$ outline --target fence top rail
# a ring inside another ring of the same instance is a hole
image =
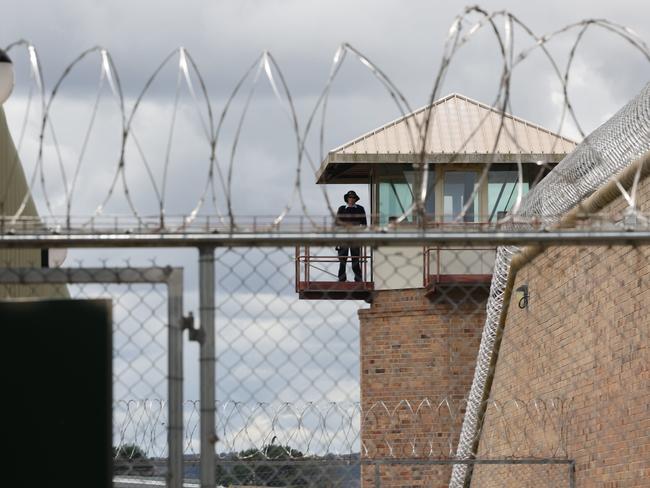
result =
[[[95,283],[125,284],[136,283],[155,283],[166,284],[175,279],[182,278],[182,268],[172,267],[131,267],[111,268],[107,267],[89,268],[3,268],[0,262],[0,284],[72,284]]]
[[[319,246],[334,246],[342,243],[373,246],[454,246],[477,247],[508,245],[630,245],[650,243],[650,230],[628,228],[611,230],[528,230],[465,232],[446,232],[425,230],[416,232],[390,232],[372,231],[353,233],[256,233],[136,234],[124,233],[120,234],[46,235],[40,234],[0,235],[0,249],[17,248],[97,248],[120,247],[279,247],[302,245]]]
[[[546,465],[550,464],[559,465],[574,465],[576,460],[565,458],[483,458],[461,459],[433,459],[411,458],[383,458],[363,459],[359,460],[361,464],[380,465],[475,465],[481,464],[486,465]]]
[[[573,465],[576,460],[564,458],[520,458],[458,459],[434,459],[412,458],[365,458],[356,453],[348,456],[312,458],[314,457],[294,458],[262,459],[249,459],[241,458],[233,459],[217,458],[217,463],[221,465],[264,465],[289,464],[296,465],[300,464],[311,465],[353,465],[357,464],[366,465],[452,465],[456,464],[469,465],[550,465]]]

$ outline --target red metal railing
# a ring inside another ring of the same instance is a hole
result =
[[[495,247],[484,247],[480,248],[472,247],[471,248],[465,247],[425,247],[423,254],[423,285],[425,288],[434,283],[439,283],[443,281],[445,276],[453,276],[441,272],[441,252],[454,251],[495,251]],[[452,275],[459,278],[459,281],[471,281],[472,276],[479,276],[484,277],[489,274],[483,273],[472,273],[471,270],[466,270],[469,272],[458,275]],[[435,254],[435,269],[431,271],[431,255]]]
[[[321,254],[313,255],[310,246],[295,246],[295,292],[303,291],[308,288],[328,283],[331,285],[338,282],[337,272],[339,263],[339,256],[334,254],[325,255]],[[459,282],[485,281],[491,273],[480,273],[469,269],[464,274],[450,275],[444,272],[442,265],[441,252],[466,251],[496,251],[491,247],[472,248],[464,247],[423,247],[423,286],[427,287],[432,284],[448,281]],[[362,271],[362,283],[373,283],[372,253],[366,247],[362,247],[362,251],[359,259]],[[312,281],[312,270],[318,270],[323,274],[330,275],[331,279]],[[327,263],[336,264],[329,270],[318,265]],[[347,261],[351,261],[351,256],[347,256]],[[333,288],[328,285],[328,289]]]
[[[338,282],[338,278],[337,273],[329,271],[318,266],[316,263],[336,263],[335,271],[338,271],[339,259],[339,255],[312,255],[310,246],[296,246],[295,259],[295,287],[296,291],[300,291],[301,283],[307,286],[312,282],[311,275],[312,269],[317,269],[322,272],[332,276],[331,282]],[[373,281],[372,276],[372,253],[368,254],[366,247],[362,247],[362,251],[360,256],[354,258],[359,260],[361,266],[362,276],[362,283],[368,283]],[[347,262],[351,262],[352,256],[347,256]]]

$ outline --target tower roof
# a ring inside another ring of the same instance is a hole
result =
[[[431,163],[447,163],[454,157],[454,163],[493,163],[534,162],[541,161],[553,163],[558,162],[575,148],[575,142],[538,125],[499,110],[460,94],[453,93],[417,110],[358,137],[330,151],[321,165],[317,177],[318,183],[352,182],[368,174],[370,165],[392,163],[412,163],[418,161],[422,141],[417,130],[431,113],[425,145],[426,160]]]

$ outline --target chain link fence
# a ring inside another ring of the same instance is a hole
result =
[[[113,331],[112,387],[113,407],[113,446],[114,474],[158,475],[181,477],[182,412],[180,386],[182,379],[181,311],[182,307],[182,269],[156,267],[144,268],[125,267],[121,268],[6,268],[0,268],[0,299],[19,299],[68,298],[85,299],[108,298],[112,301]]]
[[[650,84],[591,135],[584,134],[569,99],[568,81],[575,54],[587,28],[605,29],[650,60],[648,45],[631,30],[605,20],[588,19],[539,37],[510,12],[468,7],[451,25],[428,108],[415,112],[384,72],[348,43],[336,51],[330,76],[307,119],[300,120],[283,73],[272,54],[265,50],[239,81],[217,119],[203,75],[186,49],[180,47],[162,61],[134,100],[126,100],[110,52],[97,46],[75,57],[47,95],[36,48],[24,40],[7,46],[31,79],[22,98],[24,122],[12,139],[3,111],[0,118],[3,182],[0,201],[0,299],[111,298],[113,305],[113,482],[118,487],[169,486],[451,487],[630,486],[649,477],[648,444],[650,284],[650,130]],[[346,58],[360,62],[379,81],[401,115],[403,144],[389,145],[389,136],[366,136],[324,154],[326,110],[331,87]],[[233,173],[259,170],[259,150],[249,168],[236,163],[245,118],[259,80],[265,80],[290,123],[297,150],[294,175],[276,164],[272,169],[293,188],[268,188],[269,199],[250,199],[250,182],[234,184]],[[508,114],[513,69],[538,49],[549,59],[562,94],[559,129],[569,117],[584,141],[579,144]],[[492,107],[457,95],[439,98],[441,85],[455,53],[483,28],[494,32],[505,65]],[[198,260],[171,267],[50,267],[53,249],[93,247],[105,259],[104,246],[123,249],[172,247],[198,250]],[[81,102],[90,116],[80,155],[68,155],[74,135],[53,128],[69,75],[90,62],[99,63],[101,74],[94,103]],[[307,162],[321,183],[368,182],[368,227],[342,228],[324,186],[320,203],[304,190]],[[169,72],[176,75],[174,110],[151,118],[147,102]],[[236,216],[235,196],[272,204],[291,194],[289,201],[262,209],[273,217]],[[548,41],[566,33],[575,33],[563,73],[547,47]],[[176,144],[180,139],[205,152],[190,172]],[[197,342],[189,362],[183,356],[186,339]],[[109,156],[95,140],[109,141],[117,155]],[[112,99],[115,112],[107,116],[102,98]],[[184,298],[199,320],[184,316]],[[96,184],[99,167],[106,176],[103,188]],[[532,43],[521,47],[513,41],[521,36]],[[195,286],[183,289],[183,272]],[[443,139],[457,124],[450,146]],[[118,125],[94,124],[96,117]],[[237,126],[224,133],[224,122]]]
[[[232,399],[217,406],[217,483],[229,485],[295,486],[448,486],[484,320],[495,248],[399,246],[366,246],[358,258],[372,268],[372,274],[363,273],[361,282],[337,280],[340,261],[332,247],[297,246],[296,250],[284,248],[242,248],[216,251],[217,335],[217,398]],[[481,439],[481,459],[535,459],[568,463],[566,447],[567,403],[565,396],[486,400],[485,407],[494,428]],[[482,466],[478,473],[503,473],[502,482],[548,479],[548,486],[569,486],[568,469],[553,465],[515,466],[504,462],[503,470]],[[345,263],[349,277],[353,277],[349,257]]]
[[[341,263],[318,261],[309,281],[296,279],[296,267],[306,263],[294,247],[253,247],[215,250],[216,333],[215,478],[218,486],[448,486],[455,458],[484,321],[490,285],[483,277],[494,251],[480,247],[370,246],[374,272],[371,280],[336,282],[327,274]],[[598,477],[607,458],[642,445],[647,399],[648,329],[649,247],[641,245],[540,247],[518,264],[499,331],[498,361],[491,370],[490,396],[481,405],[482,421],[474,440],[473,459],[465,460],[472,486],[572,486],[574,462],[579,468],[577,482]],[[196,390],[183,400],[178,389],[179,377],[169,371],[171,355],[179,362],[183,351],[171,341],[182,333],[180,268],[78,268],[2,268],[0,275],[3,296],[111,298],[114,307],[113,406],[114,473],[117,486],[138,486],[146,480],[168,483],[171,466],[170,448],[177,451],[178,468],[188,482],[201,478],[201,417],[204,412]],[[311,247],[312,256],[332,251],[327,247]],[[407,260],[419,273],[400,270]],[[630,456],[629,477],[637,472]],[[196,363],[186,374],[199,374]],[[318,291],[318,296],[305,295],[300,292]],[[426,254],[439,256],[435,264]],[[170,414],[179,422],[175,429]]]
[[[296,265],[306,265],[294,248],[261,247],[218,249],[215,253],[216,356],[215,475],[217,486],[448,486],[455,458],[484,321],[490,285],[483,277],[491,258],[489,248],[401,246],[372,246],[373,281],[334,281],[326,274],[340,262],[318,263],[311,280],[303,280],[303,290],[297,289]],[[647,399],[648,329],[649,249],[646,245],[586,246],[563,245],[538,249],[518,265],[499,332],[498,361],[491,370],[490,396],[481,405],[483,419],[475,437],[473,459],[465,460],[472,486],[574,486],[573,465],[579,466],[577,481],[598,478],[609,457],[642,445]],[[182,333],[180,269],[176,268],[2,268],[0,275],[3,296],[111,298],[114,306],[113,407],[114,474],[117,486],[141,486],[147,480],[168,483],[171,465],[170,449],[176,449],[179,471],[189,483],[200,478],[202,406],[196,391],[182,400],[178,376],[170,372],[170,355],[181,361],[182,349],[171,340]],[[420,263],[418,275],[400,270],[405,262]],[[330,252],[329,247],[311,247],[312,256]],[[633,454],[629,454],[629,476],[635,476]],[[444,262],[434,264],[426,255],[434,253]],[[301,295],[313,285],[318,296]],[[185,374],[198,375],[196,363]],[[179,422],[175,429],[170,414]]]

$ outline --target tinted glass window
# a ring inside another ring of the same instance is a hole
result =
[[[476,222],[479,211],[479,202],[478,193],[472,197],[472,195],[477,178],[477,173],[473,171],[446,171],[444,177],[444,187],[443,204],[444,222],[453,222],[461,212],[469,200],[473,197],[473,202],[469,206],[464,215],[462,220],[465,222]]]
[[[399,217],[413,205],[414,195],[413,193],[415,173],[412,171],[403,172],[403,178],[392,178],[379,184],[379,224],[386,224],[390,217]],[[435,177],[432,171],[428,173],[428,185],[427,198],[425,204],[426,213],[433,215],[435,212],[435,197],[434,193]],[[405,220],[408,222],[413,222],[413,216],[411,215]]]
[[[488,175],[488,203],[489,217],[490,221],[494,221],[498,219],[500,213],[510,211],[517,200],[518,190],[518,171],[491,171]],[[522,196],[528,192],[529,188],[528,182],[523,182],[522,189]]]

